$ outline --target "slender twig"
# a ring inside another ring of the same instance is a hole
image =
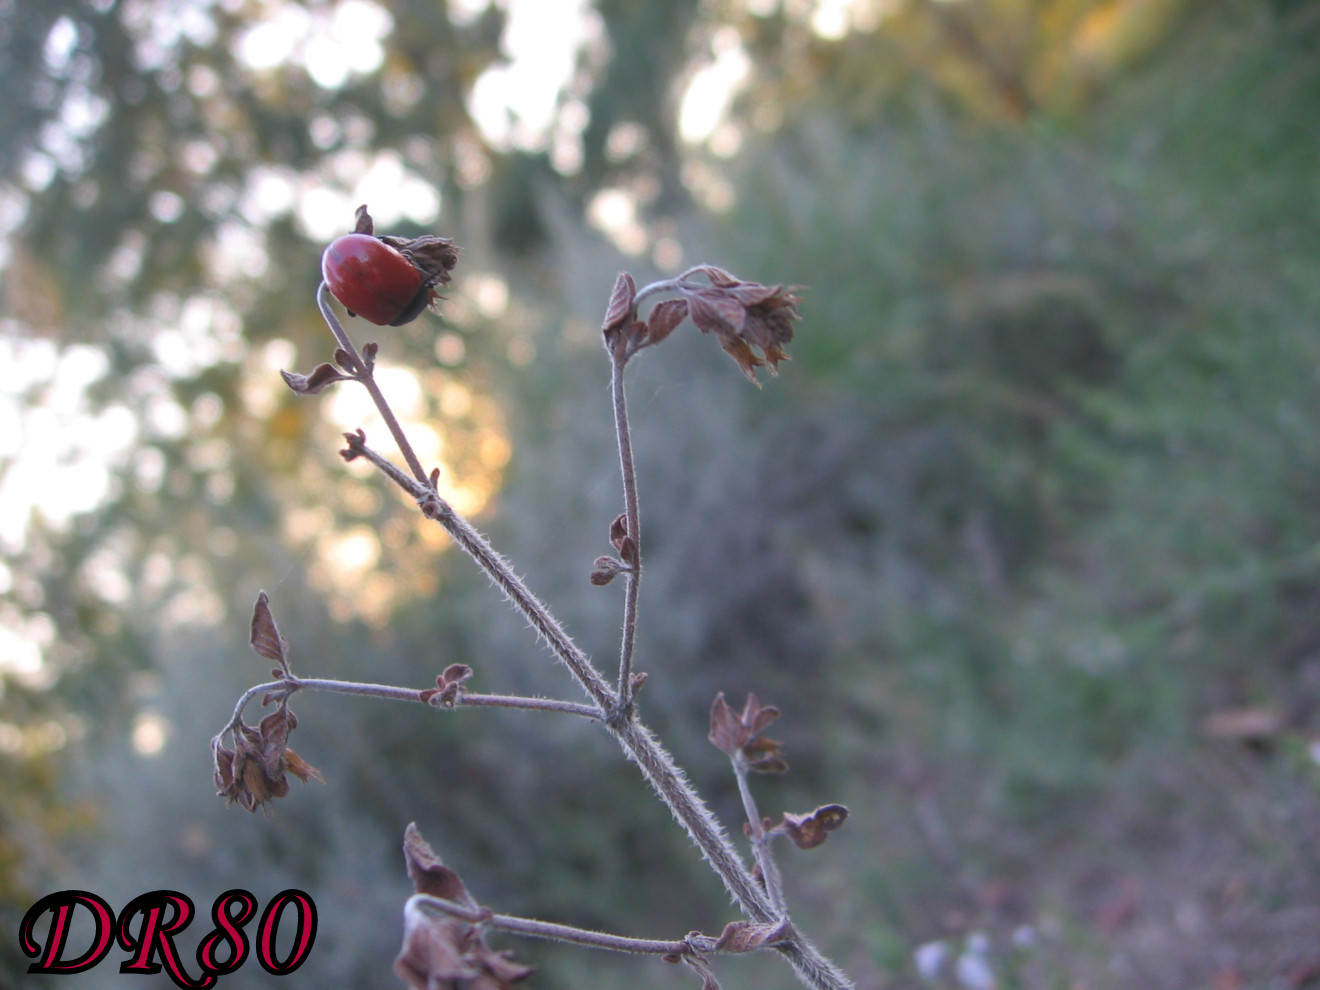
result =
[[[620,663],[617,687],[620,712],[625,716],[631,713],[633,701],[632,671],[641,573],[641,541],[638,491],[628,418],[624,380],[626,357],[617,355],[612,358],[612,396],[625,505],[625,518],[627,535],[632,545],[632,555],[626,575],[624,613],[620,650]]]
[[[419,893],[411,896],[405,906],[405,911],[415,908],[432,911],[470,923],[525,936],[575,944],[606,950],[638,954],[681,955],[694,951],[711,951],[715,940],[705,936],[695,936],[690,940],[657,940],[636,938],[522,917],[490,912],[486,909],[469,907],[447,899]]]
[[[598,721],[604,717],[601,711],[593,707],[583,704],[553,699],[460,692],[455,700],[456,707],[493,707],[554,712],[574,715]]]
[[[352,374],[366,388],[392,435],[408,467],[419,482],[426,483],[427,475],[392,410],[374,378],[374,361],[371,365],[363,359],[330,306],[330,291],[324,280],[318,289],[317,302],[323,316],[342,349],[349,355],[356,367],[352,370]]]
[[[423,703],[421,690],[397,686],[330,679],[289,677],[257,685],[244,692],[237,704],[229,724],[222,730],[221,735],[238,725],[246,705],[257,695],[265,693],[284,698],[299,690],[321,691],[377,698],[387,700]],[[551,711],[599,720],[604,717],[600,709],[583,704],[555,699],[489,694],[481,694],[459,691],[453,699],[453,707],[498,707],[523,710]]]
[[[259,684],[250,688],[239,698],[229,722],[215,738],[219,738],[242,723],[242,714],[250,700],[259,694],[268,693],[279,696],[286,695],[294,689],[289,680],[281,679],[275,681]]]
[[[676,291],[681,287],[697,285],[692,280],[694,276],[701,274],[707,281],[710,277],[705,274],[706,266],[699,265],[691,267],[673,278],[661,280],[648,284],[637,291],[633,301],[633,311],[635,316],[644,301],[653,296]]]
[[[635,351],[611,352],[611,390],[625,507],[626,533],[632,544],[632,560],[627,560],[624,611],[620,649],[620,662],[617,688],[620,716],[631,716],[634,689],[632,677],[640,586],[642,548],[638,489],[627,408],[624,374],[627,363]],[[631,316],[636,317],[640,303],[651,296],[673,291],[698,269],[691,269],[676,278],[651,283],[639,290],[633,300]]]
[[[783,914],[787,914],[786,902],[784,897],[782,875],[775,860],[771,846],[773,837],[766,832],[763,820],[750,789],[746,762],[739,750],[732,759],[733,769],[749,827],[754,851],[770,902]]]

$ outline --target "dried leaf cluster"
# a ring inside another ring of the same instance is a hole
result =
[[[764,729],[781,714],[775,706],[761,706],[755,694],[749,693],[741,713],[735,713],[720,692],[712,705],[709,738],[713,745],[749,769],[762,773],[783,773],[789,768],[780,751],[781,742],[760,736]]]
[[[415,990],[506,990],[533,972],[533,968],[513,961],[508,950],[494,951],[486,943],[482,925],[422,908],[418,901],[410,901],[405,909],[403,946],[394,963],[394,971],[402,981]],[[408,874],[417,892],[452,904],[459,914],[481,915],[482,911],[456,872],[444,865],[414,825],[410,824],[405,831],[404,851]]]
[[[420,692],[420,700],[424,703],[440,708],[453,709],[464,684],[473,674],[472,668],[464,664],[456,663],[448,666],[436,679],[437,687],[426,689]]]
[[[239,715],[230,727],[212,740],[214,777],[218,795],[252,812],[289,792],[288,773],[305,782],[312,779],[323,781],[321,774],[288,746],[288,736],[298,725],[296,716],[288,707],[288,694],[266,694],[263,705],[275,701],[278,707],[262,719],[257,728],[247,725]],[[278,681],[292,677],[288,661],[288,643],[278,631],[269,607],[269,599],[264,591],[259,594],[251,623],[250,644],[257,653],[278,663],[271,673]],[[227,733],[233,740],[232,748],[224,745],[223,738]]]
[[[791,289],[741,280],[721,268],[704,264],[691,269],[664,286],[678,293],[678,298],[656,303],[645,320],[637,315],[638,293],[635,281],[627,272],[617,276],[602,326],[608,351],[623,363],[641,349],[662,342],[688,317],[701,332],[713,334],[751,382],[759,384],[755,370],[763,367],[777,375],[779,363],[788,359],[783,347],[792,340],[799,299]]]

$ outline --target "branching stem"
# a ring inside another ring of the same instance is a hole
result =
[[[643,774],[752,921],[777,922],[784,916],[780,907],[753,878],[722,828],[657,738],[631,715],[631,656],[636,617],[637,567],[629,576],[625,623],[626,644],[622,647],[620,685],[616,693],[551,614],[482,535],[441,496],[425,472],[380,390],[376,387],[370,366],[361,358],[328,305],[328,288],[322,283],[317,302],[339,344],[357,366],[355,377],[367,387],[412,473],[412,479],[366,445],[362,431],[347,436],[346,458],[365,457],[414,498],[425,516],[438,522],[499,588],[549,646],[595,703],[593,714],[608,713],[602,721]],[[853,983],[800,934],[794,931],[789,939],[773,947],[789,960],[804,985],[815,990],[848,990]],[[615,407],[625,491],[625,514],[633,541],[638,541],[640,527],[620,361],[613,374]],[[672,289],[692,272],[687,272],[673,280],[651,284],[637,294],[636,301]]]
[[[732,759],[733,769],[749,826],[754,850],[770,901],[780,913],[787,914],[781,874],[773,854],[772,846],[773,836],[767,833],[763,820],[750,789],[747,766],[739,751]]]

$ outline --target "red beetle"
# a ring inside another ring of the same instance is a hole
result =
[[[400,326],[418,317],[434,296],[431,280],[398,250],[371,234],[351,233],[333,240],[322,256],[322,275],[330,291],[350,312],[378,325]]]

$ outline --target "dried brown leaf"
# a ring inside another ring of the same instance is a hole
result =
[[[622,561],[610,556],[601,556],[595,559],[589,578],[592,585],[599,586],[604,586],[610,583],[620,573],[624,572],[627,568]]]
[[[741,717],[742,721],[755,736],[764,730],[769,724],[780,716],[780,710],[774,706],[762,706],[755,694],[749,692]]]
[[[310,374],[304,375],[281,369],[280,373],[287,386],[298,395],[316,395],[335,382],[347,380],[351,380],[351,376],[344,374],[329,363],[321,363]]]
[[[458,663],[449,665],[436,679],[437,688],[421,691],[421,701],[436,707],[451,709],[456,705],[464,684],[472,675],[472,668],[465,664]]]
[[[681,962],[690,967],[702,977],[702,990],[721,990],[721,986],[717,980],[708,962],[702,957],[688,954],[681,957]]]
[[[689,305],[689,316],[700,330],[714,335],[751,381],[757,384],[756,370],[764,366],[773,374],[777,373],[779,363],[788,359],[783,347],[793,338],[793,324],[797,319],[796,305],[800,301],[793,291],[780,286],[770,286],[740,280],[721,269],[703,265],[699,270],[711,280],[711,285],[700,286],[684,285],[679,288]]]
[[[727,925],[715,943],[714,950],[731,953],[748,953],[784,941],[792,936],[793,928],[788,918],[776,922],[758,923],[744,920],[731,922]]]
[[[733,757],[740,758],[750,770],[763,773],[779,773],[788,770],[788,765],[780,751],[781,742],[761,737],[760,733],[779,716],[779,710],[773,706],[762,706],[754,693],[749,693],[742,712],[736,714],[720,692],[712,706],[709,739],[718,748]]]
[[[621,550],[624,542],[628,537],[627,521],[626,514],[621,513],[612,521],[609,530],[609,541],[617,551]]]
[[[287,770],[305,783],[310,780],[314,780],[324,783],[324,778],[318,770],[304,760],[290,747],[286,747],[284,753]]]
[[[467,907],[476,908],[477,904],[470,895],[458,874],[444,864],[422,836],[414,822],[406,827],[403,847],[408,874],[416,891],[449,900]]]
[[[218,739],[213,741],[215,760],[214,778],[218,795],[252,812],[275,798],[286,796],[290,788],[286,774],[291,773],[305,783],[309,780],[323,781],[322,775],[287,745],[288,735],[297,726],[297,719],[282,701],[280,707],[263,718],[258,729],[240,722],[231,732],[235,745],[233,749],[224,746]]]
[[[713,702],[710,719],[709,739],[713,745],[730,756],[734,756],[747,740],[748,736],[745,727],[738,716],[728,704],[723,693],[719,692]]]
[[[287,658],[288,643],[279,633],[269,606],[269,598],[266,592],[260,591],[255,604],[250,629],[250,645],[261,656],[279,663],[286,675],[289,671]]]
[[[647,322],[646,346],[662,343],[688,316],[688,305],[685,299],[671,299],[660,302],[651,309]]]
[[[788,836],[799,848],[804,850],[814,848],[825,842],[829,834],[843,824],[849,813],[845,806],[836,804],[820,806],[807,815],[784,814],[782,822],[773,830]]]
[[[749,769],[759,773],[785,773],[788,769],[788,764],[780,752],[781,742],[768,738],[755,738],[743,746],[742,753]]]
[[[713,333],[722,338],[727,335],[736,335],[741,328],[746,316],[745,307],[735,298],[721,290],[706,288],[691,293],[686,297],[689,304],[689,313],[695,325],[704,332]]]
[[[617,277],[611,293],[601,330],[607,335],[622,328],[632,315],[636,294],[636,284],[632,276],[626,272],[621,272]]]
[[[455,663],[448,666],[437,679],[437,683],[443,687],[460,684],[468,680],[473,674],[473,669],[468,665],[461,663]]]

